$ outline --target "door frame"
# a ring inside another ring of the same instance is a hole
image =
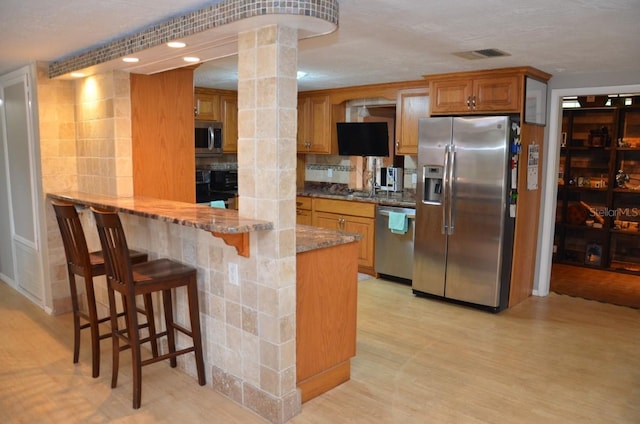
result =
[[[562,117],[562,99],[567,96],[602,95],[625,93],[640,93],[640,84],[627,85],[595,87],[561,88],[551,90],[549,113],[550,117],[547,138],[548,142],[546,159],[543,172],[543,187],[539,237],[535,281],[533,294],[539,296],[545,296],[549,295],[551,273],[557,197],[557,175],[559,167]]]

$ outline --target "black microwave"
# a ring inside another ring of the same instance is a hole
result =
[[[195,150],[196,156],[205,156],[223,153],[222,123],[213,121],[195,121]]]

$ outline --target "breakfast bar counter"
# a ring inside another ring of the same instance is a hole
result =
[[[61,193],[49,193],[48,196],[52,198],[71,202],[89,207],[108,209],[163,221],[197,228],[212,232],[229,234],[236,233],[243,233],[273,229],[273,223],[265,221],[240,218],[237,210],[231,210],[212,208],[204,205],[137,196],[133,197],[115,197],[82,192],[63,192]]]
[[[212,208],[205,205],[195,204],[144,197],[116,197],[80,192],[48,193],[50,198],[71,202],[79,205],[101,209],[107,209],[162,221],[196,228],[211,232],[224,238],[227,235],[247,233],[274,229],[272,222],[248,219],[240,217],[237,210]],[[360,240],[362,236],[354,233],[342,232],[317,227],[298,225],[296,229],[296,254],[312,250],[354,242]]]
[[[217,209],[209,206],[143,197],[115,197],[79,192],[48,193],[49,198],[70,202],[81,206],[112,210],[146,219],[131,218],[140,229],[145,228],[150,237],[141,239],[134,234],[132,240],[143,244],[134,248],[150,251],[152,255],[165,255],[181,245],[189,246],[187,262],[198,263],[199,279],[205,282],[200,305],[226,305],[215,307],[207,306],[200,312],[211,316],[204,319],[218,329],[226,327],[229,333],[238,332],[238,319],[250,318],[245,325],[253,337],[256,330],[257,313],[253,312],[255,302],[242,306],[240,318],[230,315],[230,311],[237,310],[238,288],[243,293],[256,285],[252,282],[232,281],[230,267],[238,267],[236,274],[245,275],[257,265],[251,265],[249,235],[274,229],[273,222],[241,218],[237,210]],[[358,253],[361,234],[340,231],[297,224],[295,231],[296,268],[295,313],[295,345],[296,383],[303,403],[350,379],[350,361],[356,352],[356,336]],[[237,377],[225,364],[225,355],[211,358],[212,380],[215,389],[234,398],[234,393],[227,393],[229,381]],[[200,242],[208,243],[199,230],[209,232],[237,250],[238,256],[221,253],[211,254],[211,247],[200,250]],[[228,351],[223,332],[203,334],[204,351],[215,352]],[[195,228],[195,232],[188,231],[188,239],[169,240],[184,231],[162,227],[161,222]],[[250,358],[254,351],[245,353],[250,361],[260,362],[259,358]],[[256,244],[260,245],[260,236],[256,235]],[[179,254],[174,259],[183,260]],[[265,282],[270,287],[274,282]]]
[[[236,210],[219,209],[201,205],[175,201],[137,196],[133,197],[116,197],[80,192],[65,192],[63,193],[48,193],[49,197],[82,205],[88,207],[113,210],[120,213],[125,213],[157,220],[196,228],[211,232],[214,236],[222,238],[229,245],[235,247],[240,256],[249,257],[249,233],[253,232],[273,229],[273,222],[263,221],[241,218]]]

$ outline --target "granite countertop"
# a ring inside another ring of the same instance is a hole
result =
[[[305,187],[297,192],[297,196],[303,196],[343,200],[348,200],[372,203],[388,206],[397,206],[402,207],[415,208],[416,203],[414,190],[408,190],[396,193],[384,191],[379,191],[373,196],[368,192],[349,190],[344,184],[305,184]]]
[[[237,234],[274,229],[273,223],[266,221],[252,220],[239,217],[237,210],[218,209],[203,205],[144,197],[115,197],[79,192],[63,192],[61,193],[47,193],[50,198],[67,201],[86,206],[114,210],[121,213],[126,213],[158,220],[197,228],[221,234]],[[296,254],[322,248],[358,241],[363,238],[360,234],[309,226],[296,225]]]
[[[144,197],[115,197],[79,192],[64,192],[62,193],[48,193],[49,197],[98,208],[117,210],[116,211],[197,228],[221,234],[232,234],[247,233],[257,231],[270,230],[274,228],[273,222],[241,218],[236,210],[219,209],[203,205]]]
[[[364,237],[358,233],[353,233],[310,226],[302,225],[296,225],[296,253],[302,253],[307,251],[339,245],[353,242],[361,240]]]

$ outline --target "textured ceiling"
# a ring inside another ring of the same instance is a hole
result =
[[[607,72],[637,72],[640,81],[640,0],[458,0],[436,1],[396,0],[340,0],[340,28],[331,35],[300,41],[299,68],[309,74],[299,81],[300,90],[327,88],[385,82],[421,79],[424,74],[529,65],[554,75]],[[36,60],[52,61],[139,31],[149,25],[218,2],[197,0],[68,0],[61,2],[46,0],[1,0],[0,5],[0,75]],[[232,56],[203,64],[196,72],[196,85],[236,89],[236,57]],[[488,48],[494,48],[510,53],[507,57],[473,60],[462,59],[451,53]]]

